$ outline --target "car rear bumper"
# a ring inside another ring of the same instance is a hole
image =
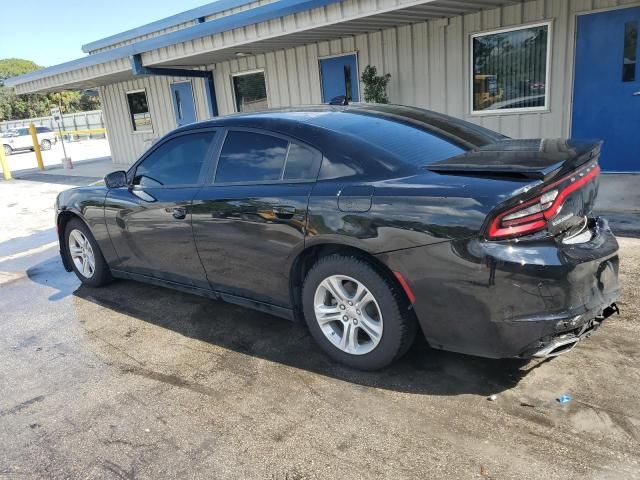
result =
[[[378,257],[394,271],[402,274],[416,298],[414,309],[426,338],[432,347],[492,358],[527,357],[543,355],[546,348],[550,347],[549,354],[562,350],[560,343],[572,344],[575,337],[582,338],[596,329],[611,312],[619,293],[617,242],[604,220],[598,219],[592,239],[586,243],[571,245],[560,244],[553,240],[533,242],[488,242],[477,238],[444,242],[433,245],[382,254]]]

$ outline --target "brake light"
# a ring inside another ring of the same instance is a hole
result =
[[[599,174],[600,168],[596,163],[564,177],[550,185],[546,186],[539,195],[497,214],[490,222],[488,230],[488,236],[491,240],[517,237],[536,232],[546,228],[547,222],[560,212],[567,197],[573,192],[583,186]]]

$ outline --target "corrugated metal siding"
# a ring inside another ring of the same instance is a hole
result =
[[[446,19],[439,19],[290,48],[222,62],[212,65],[220,114],[228,114],[235,111],[231,80],[232,74],[264,69],[270,107],[321,103],[319,58],[330,55],[357,52],[360,70],[368,64],[375,65],[379,71],[392,74],[389,90],[390,102],[420,106],[460,117],[517,138],[569,136],[575,27],[575,13],[626,5],[639,5],[638,0],[537,0]],[[531,113],[472,116],[469,112],[470,35],[473,33],[546,20],[552,21],[550,111]],[[148,92],[154,124],[154,138],[169,131],[176,126],[166,78],[153,77],[104,87],[105,107],[114,161],[129,165],[150,143],[143,134],[131,133],[125,91],[146,86]],[[299,14],[298,25],[316,21],[320,23],[347,13],[349,5],[363,5],[371,0],[351,0],[340,6]],[[209,116],[202,81],[198,79],[196,93],[199,120]],[[269,33],[262,24],[259,33],[264,36],[283,29],[283,22],[269,23]],[[165,58],[178,53],[175,48],[170,52],[153,52],[154,56],[162,53]]]
[[[360,71],[368,64],[377,66],[378,70],[392,75],[388,90],[390,102],[420,106],[460,117],[517,138],[547,136],[545,137],[569,136],[569,126],[575,29],[574,25],[575,13],[597,9],[636,4],[637,0],[538,0],[445,19],[440,19],[293,48],[220,63],[213,66],[220,114],[235,112],[231,82],[231,74],[264,68],[270,107],[286,106],[321,102],[319,57],[357,51]],[[524,114],[470,115],[470,35],[473,33],[546,20],[552,21],[550,104],[548,111]]]
[[[192,81],[197,117],[199,121],[211,117],[203,79],[187,79],[176,77],[168,77],[152,76],[101,87],[101,95],[112,156],[114,163],[128,165],[132,163],[158,138],[176,128],[176,124],[170,88],[170,84],[181,81]],[[153,132],[133,132],[129,115],[126,92],[145,88],[146,90],[153,127]]]

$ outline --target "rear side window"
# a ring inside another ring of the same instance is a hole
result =
[[[179,136],[172,139],[161,145],[139,164],[135,173],[133,184],[148,187],[197,184],[202,167],[208,157],[215,136],[215,132],[204,132]]]
[[[315,149],[292,142],[290,144],[286,160],[286,164],[283,178],[286,180],[316,179],[322,159],[322,154]]]
[[[215,183],[242,183],[285,180],[296,180],[315,179],[323,156],[317,151],[309,147],[274,136],[246,131],[230,131],[227,135],[221,152],[216,171]]]

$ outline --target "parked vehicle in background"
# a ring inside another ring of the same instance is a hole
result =
[[[21,128],[7,131],[0,135],[5,153],[6,155],[10,155],[15,151],[19,151],[34,150],[32,138],[28,128],[23,127]],[[51,128],[43,126],[36,126],[36,132],[41,150],[50,150],[57,142],[57,136]]]
[[[304,107],[233,115],[184,126],[163,137],[128,170],[107,174],[105,183],[63,191],[56,200],[56,220],[63,265],[88,286],[102,286],[114,277],[145,281],[252,307],[294,320],[305,321],[319,346],[334,359],[360,369],[380,369],[405,353],[420,329],[432,347],[493,358],[554,356],[567,351],[614,313],[618,289],[618,245],[605,220],[592,215],[598,184],[600,141],[559,139],[515,140],[467,122],[418,108],[390,105],[361,105]]]

